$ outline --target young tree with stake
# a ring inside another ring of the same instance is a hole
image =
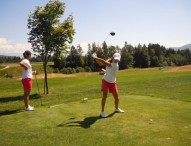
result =
[[[46,67],[47,67],[48,60],[52,54],[56,54],[56,56],[59,56],[64,49],[66,49],[68,44],[72,43],[75,32],[73,25],[73,16],[69,15],[62,23],[60,19],[59,20],[64,13],[66,6],[65,8],[65,3],[63,3],[58,0],[51,0],[43,7],[37,6],[36,9],[33,13],[29,15],[28,24],[28,28],[30,29],[28,41],[30,42],[32,46],[32,50],[36,53],[41,57],[43,63],[44,73],[44,94],[48,94],[49,93],[48,86],[47,75],[47,71]]]

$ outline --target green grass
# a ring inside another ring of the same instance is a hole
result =
[[[118,79],[119,84],[123,94],[126,93],[134,95],[143,95],[156,97],[168,99],[180,100],[187,101],[191,102],[191,97],[190,99],[191,92],[190,87],[191,89],[191,72],[178,72],[174,73],[158,70],[144,70],[146,71],[136,70],[138,71],[125,72],[120,75]]]
[[[36,145],[45,146],[49,145],[62,146],[108,146],[179,146],[181,145],[190,146],[191,144],[191,72],[180,72],[172,73],[159,70],[129,70],[119,72],[117,79],[120,97],[120,107],[126,111],[124,114],[113,114],[114,107],[113,102],[113,97],[109,94],[106,105],[106,112],[110,117],[103,119],[99,118],[101,94],[100,89],[102,76],[96,74],[90,75],[80,75],[75,77],[61,78],[49,78],[50,94],[46,96],[41,96],[44,106],[40,106],[40,101],[35,82],[33,80],[33,89],[31,95],[31,105],[36,106],[36,111],[32,112],[26,112],[23,110],[22,91],[21,81],[17,79],[0,79],[0,122],[1,120],[0,129],[1,133],[0,141],[0,145],[6,146],[29,145]],[[40,92],[42,93],[43,84],[43,80],[39,79]],[[85,103],[81,103],[81,99],[87,97],[90,99]],[[49,105],[63,104],[52,108],[48,108]]]

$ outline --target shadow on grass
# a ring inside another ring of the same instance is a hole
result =
[[[12,102],[13,101],[23,100],[23,96],[13,96],[15,97],[11,96],[13,97],[8,97],[0,98],[0,103]],[[18,113],[25,111],[22,109],[15,109],[17,110],[12,109],[10,110],[0,110],[0,116],[4,116]],[[30,96],[30,100],[40,99],[38,98],[42,97],[38,94],[31,94]]]
[[[99,117],[101,116],[96,116],[92,117],[87,117],[82,121],[73,121],[65,123],[63,123],[56,126],[59,127],[81,127],[86,129],[91,127],[91,125],[93,125],[97,120],[106,119],[104,118]],[[113,117],[112,116],[116,113],[114,112],[112,113],[106,117],[107,118]],[[73,119],[75,118],[71,118],[70,120]]]
[[[21,96],[16,96],[12,97],[14,96],[8,97],[6,97],[0,98],[0,102],[7,102],[14,101],[23,100],[23,94],[22,96],[20,95]],[[31,94],[30,96],[30,100],[32,100],[37,99],[41,97],[39,94]]]
[[[0,116],[4,116],[18,113],[23,112],[23,110],[6,110],[4,111],[0,111]]]

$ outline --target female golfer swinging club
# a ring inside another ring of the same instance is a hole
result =
[[[32,88],[32,67],[29,60],[30,60],[31,56],[31,52],[28,50],[26,50],[23,54],[24,59],[20,62],[20,66],[22,67],[22,81],[24,92],[24,98],[25,110],[27,111],[31,111],[35,110],[35,108],[29,105],[29,98],[30,92]]]
[[[106,100],[108,91],[108,89],[111,94],[112,92],[115,102],[114,101],[115,106],[115,112],[122,113],[124,113],[124,111],[118,107],[119,103],[118,91],[116,83],[116,77],[118,70],[119,67],[118,62],[120,61],[121,55],[119,53],[115,53],[110,59],[106,60],[99,58],[98,58],[96,53],[95,52],[92,56],[98,64],[98,65],[102,66],[106,66],[106,71],[103,77],[102,82],[102,89],[103,95],[101,103],[102,110],[100,116],[104,118],[107,117],[107,116],[104,111]]]

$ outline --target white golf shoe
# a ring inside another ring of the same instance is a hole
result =
[[[36,109],[34,107],[29,105],[28,108],[25,108],[26,111],[34,111]]]
[[[100,116],[103,118],[107,117],[108,116],[104,113],[106,112],[101,112]]]
[[[125,111],[119,108],[118,107],[115,111],[115,112],[120,113],[124,113]]]

